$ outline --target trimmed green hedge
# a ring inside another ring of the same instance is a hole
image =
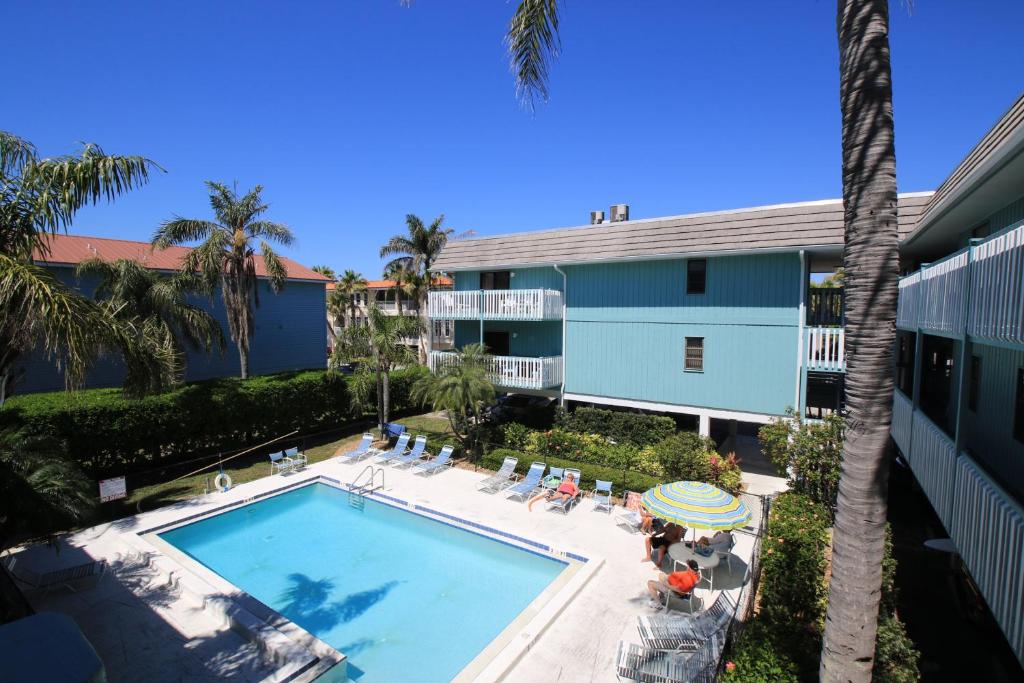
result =
[[[624,476],[623,470],[558,458],[539,458],[531,454],[502,448],[498,448],[484,455],[480,462],[481,466],[494,470],[499,469],[505,457],[518,457],[517,472],[524,474],[529,470],[530,464],[536,460],[541,460],[549,466],[577,468],[581,473],[580,487],[587,491],[593,490],[596,480],[612,481],[613,485],[613,492],[620,497],[626,489],[641,492],[663,483],[659,478],[627,470]]]
[[[220,451],[234,451],[295,430],[306,433],[338,427],[352,421],[347,378],[318,370],[255,377],[248,380],[220,379],[188,384],[166,393],[137,399],[126,399],[118,389],[98,389],[72,393],[56,392],[16,396],[0,412],[0,425],[24,429],[28,434],[45,435],[66,441],[70,456],[92,476],[131,473]],[[393,414],[400,414],[411,407],[409,396],[411,385],[424,370],[418,367],[392,373],[391,392]]]
[[[673,419],[669,417],[620,411],[616,411],[587,407],[580,407],[571,412],[559,409],[555,417],[556,426],[569,431],[585,434],[598,434],[614,440],[621,444],[629,444],[639,447],[654,445],[675,433],[676,425]]]

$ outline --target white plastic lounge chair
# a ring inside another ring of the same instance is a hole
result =
[[[556,494],[548,503],[547,509],[559,511],[565,514],[582,498],[583,491],[579,486],[581,479],[581,473],[579,469],[567,468],[564,471],[565,477],[563,481],[568,478],[568,475],[573,475],[574,482],[577,486],[577,493],[566,500]]]
[[[505,458],[499,470],[491,476],[477,483],[478,490],[488,493],[494,493],[503,488],[507,487],[512,480],[516,477],[515,468],[518,463],[518,458],[510,456]]]
[[[736,605],[731,596],[723,591],[718,594],[714,602],[706,609],[696,614],[683,614],[638,616],[638,630],[644,645],[654,649],[696,649],[694,644],[698,645],[711,635],[723,629],[729,622],[735,613]]]
[[[398,439],[396,443],[392,449],[388,451],[382,451],[375,457],[374,462],[381,463],[386,463],[397,458],[406,452],[408,443],[411,438],[410,433],[403,433]]]
[[[298,447],[292,447],[284,451],[284,457],[292,462],[292,467],[295,469],[303,469],[308,463],[307,457],[304,453],[300,453]]]
[[[514,484],[505,489],[505,492],[509,494],[508,498],[516,497],[521,501],[528,499],[540,486],[541,479],[546,468],[546,463],[540,462],[534,462],[522,481]]]
[[[451,459],[454,447],[450,445],[445,445],[437,456],[432,460],[418,464],[413,470],[415,474],[430,476],[444,469],[452,467],[454,463]]]
[[[289,471],[293,468],[294,464],[290,459],[285,457],[283,450],[282,452],[270,453],[269,457],[271,465],[271,474],[278,473],[282,474]]]
[[[624,495],[624,500],[623,511],[614,516],[617,526],[622,526],[633,532],[639,531],[642,524],[642,518],[640,514],[641,504],[641,494],[631,491],[626,491]]]
[[[703,642],[697,650],[689,652],[674,650],[657,650],[634,644],[620,641],[616,659],[616,672],[618,677],[645,683],[711,683],[714,679],[718,661],[724,646],[724,637],[714,634]]]
[[[610,515],[614,506],[611,499],[611,494],[612,482],[600,480],[596,480],[595,484],[595,488],[592,494],[593,506],[594,510],[603,510]]]
[[[70,567],[42,573],[33,572],[18,564],[18,556],[10,556],[5,559],[4,565],[10,575],[17,581],[33,591],[40,591],[44,594],[55,587],[63,587],[75,593],[75,585],[89,578],[102,579],[107,569],[107,564],[104,560],[91,561]]]
[[[337,460],[344,463],[356,463],[363,459],[380,452],[371,447],[373,440],[373,435],[370,433],[364,433],[361,441],[355,449],[344,454],[338,455]]]
[[[413,447],[404,455],[392,460],[389,464],[399,468],[409,467],[418,462],[423,457],[427,441],[427,437],[423,435],[419,435],[415,438]]]

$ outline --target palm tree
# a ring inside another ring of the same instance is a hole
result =
[[[268,240],[287,246],[294,242],[294,237],[288,226],[258,218],[269,208],[261,199],[262,186],[258,185],[240,198],[233,187],[207,180],[211,205],[217,222],[177,217],[160,225],[153,238],[153,245],[157,250],[203,239],[202,244],[190,251],[183,260],[181,271],[187,274],[198,273],[208,292],[212,293],[219,282],[228,320],[230,334],[238,349],[242,380],[249,377],[249,346],[255,327],[254,308],[259,306],[259,283],[256,264],[256,240],[272,292],[276,293],[282,288],[287,277],[286,267],[269,245]]]
[[[480,444],[479,431],[481,411],[495,399],[495,388],[488,378],[485,350],[482,344],[469,344],[459,351],[457,362],[421,378],[413,385],[412,398],[422,405],[429,405],[433,411],[446,411],[453,432],[466,453],[476,452]]]
[[[421,279],[417,273],[408,267],[406,263],[400,260],[396,260],[387,265],[383,274],[385,278],[393,281],[396,300],[397,312],[399,316],[403,315],[402,302],[402,297],[406,296],[418,301],[421,287]]]
[[[335,327],[343,327],[348,308],[349,299],[336,287],[327,294],[326,305],[331,324],[328,329],[335,345],[337,342],[337,336],[334,331]]]
[[[149,330],[163,344],[173,348],[178,361],[176,374],[179,379],[184,371],[186,347],[211,352],[215,346],[223,352],[225,341],[220,324],[210,313],[187,302],[187,297],[197,289],[196,276],[192,274],[161,275],[132,259],[120,259],[110,262],[92,258],[80,263],[76,271],[78,277],[93,277],[99,281],[92,296],[97,300],[108,302],[119,318],[132,320]]]
[[[162,389],[173,377],[173,357],[159,342],[141,331],[133,321],[118,318],[110,307],[92,301],[55,279],[46,268],[34,263],[34,258],[46,258],[50,237],[67,229],[78,210],[103,199],[108,200],[148,182],[149,174],[159,166],[144,157],[106,155],[97,145],[85,145],[80,154],[40,159],[33,144],[10,133],[0,132],[0,407],[11,392],[17,363],[25,353],[40,349],[62,369],[68,388],[79,385],[92,361],[109,350],[121,356],[129,370],[125,387],[128,393]]]
[[[420,330],[420,322],[418,318],[407,316],[387,316],[374,303],[368,307],[368,325],[364,327],[351,327],[347,329],[331,358],[331,367],[335,368],[343,361],[356,357],[369,357],[376,374],[376,395],[378,426],[382,433],[389,420],[390,404],[390,390],[389,373],[400,366],[415,363],[415,356],[404,343],[404,339],[417,335]]]
[[[893,384],[891,363],[897,295],[898,255],[897,226],[897,197],[888,24],[888,0],[839,0],[837,11],[842,129],[843,184],[845,241],[844,254],[847,338],[846,403],[848,412],[833,545],[832,573],[820,671],[822,681],[870,681],[875,647],[884,548],[888,475],[886,453],[888,445]],[[518,94],[527,106],[547,99],[548,66],[560,49],[558,0],[521,0],[511,21],[506,40]]]
[[[348,268],[337,282],[335,291],[339,293],[339,297],[342,297],[347,304],[350,312],[349,325],[354,325],[356,317],[356,299],[358,294],[367,290],[367,280],[359,273]]]
[[[430,350],[430,328],[426,321],[427,311],[427,303],[431,282],[431,267],[454,232],[454,229],[443,227],[444,215],[440,215],[427,227],[417,215],[407,214],[406,219],[407,234],[392,236],[380,251],[381,258],[398,255],[385,266],[389,268],[403,265],[424,279],[418,299],[420,315],[423,319],[420,347],[420,362],[425,364]]]
[[[324,265],[316,265],[310,269],[324,276],[333,281],[337,280],[336,274],[334,270],[328,266]]]

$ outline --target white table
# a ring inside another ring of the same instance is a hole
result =
[[[668,549],[668,553],[673,562],[673,570],[680,564],[685,564],[691,559],[695,561],[701,570],[702,578],[707,578],[709,585],[709,590],[713,591],[713,574],[720,561],[720,557],[717,552],[712,552],[709,556],[705,556],[698,553],[684,543],[680,542],[671,545]],[[704,570],[708,570],[706,576]]]

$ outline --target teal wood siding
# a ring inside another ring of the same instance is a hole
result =
[[[550,266],[543,268],[511,268],[494,270],[507,270],[515,274],[510,279],[510,289],[549,289],[561,291],[563,283],[562,276]],[[462,271],[454,273],[454,289],[459,291],[474,290],[480,289],[480,271]]]
[[[540,357],[561,355],[561,321],[484,321],[484,331],[504,331],[510,333],[510,351],[512,356]],[[456,321],[455,338],[455,348],[461,348],[467,344],[480,342],[480,326],[478,321]]]
[[[1013,438],[1013,413],[1017,370],[1024,367],[1024,350],[1015,350],[975,344],[971,353],[981,359],[981,380],[979,386],[977,412],[966,407],[967,436],[965,442],[966,450],[1020,499],[1024,501],[1024,444]]]

